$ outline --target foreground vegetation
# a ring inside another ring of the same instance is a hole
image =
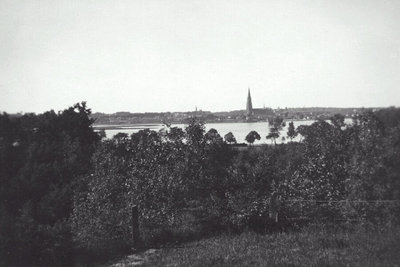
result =
[[[252,232],[246,232],[239,235],[225,235],[193,242],[178,247],[162,249],[146,263],[146,266],[398,266],[400,262],[400,228],[368,229],[362,228],[356,229],[330,228],[318,226],[311,226],[297,231],[293,231],[263,235]]]
[[[184,129],[168,127],[158,132],[143,130],[131,135],[119,134],[111,139],[105,139],[93,131],[89,109],[83,102],[58,113],[52,111],[39,115],[27,114],[18,118],[10,118],[6,113],[0,116],[0,266],[69,266],[93,263],[93,259],[112,257],[135,248],[158,247],[170,242],[183,242],[223,233],[240,233],[248,229],[260,232],[290,230],[296,225],[317,222],[321,225],[331,222],[381,225],[399,225],[400,215],[400,110],[394,108],[361,114],[352,125],[345,125],[343,116],[333,116],[330,122],[320,120],[309,126],[302,126],[291,130],[302,135],[302,142],[249,148],[239,151],[229,144],[213,128],[206,132],[203,123],[193,118]],[[135,234],[132,211],[135,206],[139,212],[139,235]]]

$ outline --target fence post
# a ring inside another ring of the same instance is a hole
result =
[[[275,221],[275,223],[278,223],[278,216],[279,204],[279,200],[276,192],[274,192],[271,194],[270,201],[269,218]]]
[[[140,242],[139,222],[139,215],[138,208],[135,204],[132,208],[132,239],[133,247],[137,248]]]

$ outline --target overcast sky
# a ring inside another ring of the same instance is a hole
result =
[[[362,107],[400,105],[400,1],[372,0],[286,1],[216,0],[212,1],[164,0],[157,1],[149,0],[106,1],[98,0],[34,0],[28,1],[0,0],[0,110],[8,112],[41,112],[52,109],[58,111],[81,101],[87,101],[94,112],[116,112],[185,111],[198,109],[216,111],[244,109],[246,104],[247,88],[250,87],[253,99],[253,107],[308,107],[313,106]]]

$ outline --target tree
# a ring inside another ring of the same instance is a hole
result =
[[[273,141],[276,145],[276,139],[279,138],[279,130],[277,128],[273,127],[271,129],[270,127],[270,132],[266,137],[267,139],[271,139],[271,143]]]
[[[245,139],[249,144],[253,144],[255,140],[260,140],[261,138],[259,134],[255,131],[251,131],[245,138]]]
[[[354,118],[352,125],[347,125],[343,131],[348,132],[351,139],[346,147],[349,151],[348,155],[349,159],[346,169],[347,171],[345,183],[347,198],[353,200],[388,200],[400,198],[400,184],[399,180],[400,166],[397,162],[400,162],[400,128],[399,109],[388,108],[377,112],[367,111]],[[357,205],[350,211],[345,214],[351,219],[355,217],[377,222],[389,221],[398,223],[399,217],[392,214],[399,214],[399,208],[391,205],[381,205],[377,204],[367,206],[361,205]],[[336,127],[336,131],[340,130]]]
[[[39,266],[72,265],[71,259],[72,247],[71,233],[68,223],[73,207],[73,189],[80,185],[81,177],[87,175],[90,171],[92,155],[101,138],[92,128],[93,119],[90,118],[91,111],[86,107],[86,103],[82,102],[60,112],[49,111],[39,115],[27,114],[20,117],[11,119],[6,116],[0,116],[0,218],[7,217],[7,221],[0,219],[0,266]],[[63,263],[57,265],[56,260]]]
[[[185,134],[183,130],[181,128],[177,127],[170,127],[168,132],[167,133],[167,137],[169,142],[171,142],[175,144],[181,144],[185,136]]]
[[[298,198],[311,199],[327,201],[336,201],[346,199],[346,184],[349,180],[349,173],[347,167],[350,163],[351,147],[351,132],[347,129],[337,128],[324,120],[318,120],[311,125],[298,127],[298,132],[304,139],[299,145],[303,160],[301,164],[291,178],[292,195]],[[325,206],[320,203],[316,203],[303,209],[303,214],[308,214],[310,216],[328,219],[336,218],[341,215],[340,209],[336,206],[329,207]]]
[[[190,118],[186,127],[185,128],[186,138],[188,145],[193,146],[199,146],[203,139],[205,131],[205,127],[203,122],[195,118]]]
[[[205,142],[208,144],[211,144],[222,143],[223,141],[222,137],[221,137],[216,129],[212,128],[204,135]]]
[[[294,124],[293,122],[290,122],[288,128],[287,135],[290,139],[292,141],[298,134],[295,129]]]
[[[285,125],[283,118],[279,117],[275,117],[269,120],[270,129],[270,133],[266,136],[267,139],[271,139],[271,143],[273,141],[276,145],[276,139],[279,138],[280,134],[280,131]]]
[[[344,119],[346,118],[342,115],[340,114],[336,114],[330,118],[331,123],[336,127],[334,128],[340,129],[345,126]]]
[[[235,143],[236,143],[236,139],[233,134],[234,133],[231,132],[227,133],[224,137],[225,141],[230,144]]]

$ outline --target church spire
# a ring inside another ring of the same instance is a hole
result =
[[[251,98],[250,92],[250,88],[248,88],[247,104],[246,105],[246,115],[249,116],[253,115],[252,101]]]

